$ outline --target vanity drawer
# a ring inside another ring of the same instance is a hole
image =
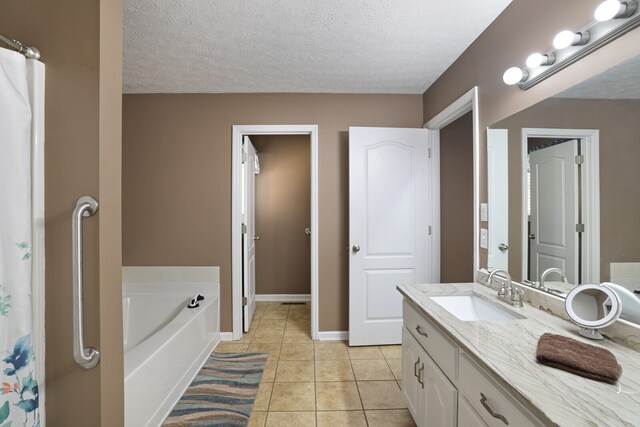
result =
[[[461,354],[459,364],[459,375],[458,388],[484,421],[491,427],[517,426],[521,427],[539,426],[531,415],[488,377],[484,371],[465,354]]]
[[[453,344],[443,335],[440,332],[435,325],[421,314],[410,304],[405,299],[403,302],[403,313],[404,325],[411,333],[437,364],[450,380],[455,380],[456,376],[457,358],[457,347]]]

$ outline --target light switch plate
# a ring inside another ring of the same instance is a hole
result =
[[[481,229],[480,244],[481,248],[488,249],[488,234],[487,229],[483,229],[485,228]]]
[[[480,220],[483,221],[488,221],[488,204],[486,203],[481,203],[480,206]]]

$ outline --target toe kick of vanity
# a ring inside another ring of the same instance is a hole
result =
[[[501,310],[513,313],[513,320],[464,321],[457,318],[435,302],[430,297],[450,295],[475,295],[492,303],[496,296],[481,284],[459,284],[403,285],[397,288],[403,295],[402,372],[402,390],[409,410],[419,427],[459,426],[464,427],[487,426],[495,427],[566,426],[574,427],[599,425],[614,426],[640,425],[640,389],[640,370],[636,351],[607,340],[600,344],[614,353],[623,369],[623,374],[618,383],[614,385],[593,381],[537,363],[535,352],[538,339],[545,331],[574,337],[575,327],[564,320],[529,306],[517,309],[505,305]]]

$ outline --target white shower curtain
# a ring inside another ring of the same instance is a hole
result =
[[[35,355],[33,351],[32,326],[31,265],[32,261],[31,244],[32,235],[31,176],[31,111],[27,82],[26,59],[20,54],[0,47],[0,426],[38,426],[40,422],[38,409],[39,405],[38,383],[35,371]]]

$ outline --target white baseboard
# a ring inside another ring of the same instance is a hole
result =
[[[220,335],[220,341],[232,341],[233,339],[232,332],[221,332]]]
[[[256,294],[256,301],[261,302],[271,301],[294,302],[304,302],[311,301],[311,294]]]
[[[339,340],[341,341],[348,340],[349,336],[349,331],[318,331],[318,340],[323,341],[335,341]]]

